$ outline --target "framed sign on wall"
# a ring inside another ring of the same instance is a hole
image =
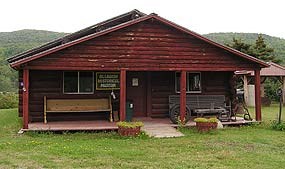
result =
[[[120,72],[96,72],[96,90],[116,90],[120,89]]]

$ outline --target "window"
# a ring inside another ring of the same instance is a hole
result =
[[[63,77],[64,75],[63,81],[64,85],[63,90],[64,93],[75,94],[81,93],[86,94],[95,92],[94,91],[94,76],[93,72],[64,72]]]
[[[187,72],[186,77],[186,91],[189,93],[201,93],[201,73],[199,72]],[[175,75],[175,86],[176,92],[180,92],[180,80],[181,74],[180,72],[176,72]]]

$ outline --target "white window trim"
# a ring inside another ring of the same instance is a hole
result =
[[[201,90],[199,91],[189,91],[189,86],[186,86],[186,93],[202,93],[202,77],[201,72],[186,72],[186,80],[187,82],[185,83],[189,84],[189,79],[188,75],[192,73],[199,73],[200,75],[200,86]],[[177,85],[176,80],[177,82],[177,75],[176,77],[177,73],[182,73],[178,71],[176,72],[175,73],[175,91],[176,93],[180,93],[181,92],[177,90]]]
[[[77,92],[64,92],[65,91],[64,88],[64,81],[65,83],[64,76],[65,78],[64,74],[65,72],[69,72],[67,71],[63,71],[63,90],[63,94],[94,94],[94,72],[92,72],[92,92],[81,92],[79,91],[80,89],[79,73],[84,71],[70,71],[71,72],[77,72],[77,84],[78,82],[77,86],[78,88]]]

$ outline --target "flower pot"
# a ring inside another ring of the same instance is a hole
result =
[[[140,132],[140,128],[142,127],[129,128],[120,126],[118,126],[118,131],[119,135],[124,136],[138,136]]]
[[[196,126],[197,130],[201,132],[205,132],[209,131],[213,129],[216,129],[218,124],[219,123],[213,122],[196,122]]]

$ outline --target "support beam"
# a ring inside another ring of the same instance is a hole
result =
[[[183,70],[182,72],[181,70],[180,85],[180,119],[182,123],[184,122],[186,113],[186,74],[187,74],[185,70]]]
[[[28,129],[29,115],[29,69],[24,69],[23,72],[23,100],[22,98],[23,104],[23,129]]]
[[[125,69],[121,69],[120,72],[120,121],[125,121],[126,115],[126,71]]]
[[[285,105],[285,76],[283,76],[282,79],[282,84],[283,98],[283,105]]]
[[[261,94],[260,87],[261,83],[260,78],[260,68],[259,70],[255,70],[254,72],[255,78],[255,107],[256,121],[260,121],[262,120],[261,113]]]
[[[151,81],[151,72],[149,72],[151,71],[147,72],[147,117],[150,117],[152,113],[152,96]]]
[[[248,99],[248,79],[246,75],[244,75],[243,79],[244,93],[244,100],[247,106],[248,104],[249,106]]]

